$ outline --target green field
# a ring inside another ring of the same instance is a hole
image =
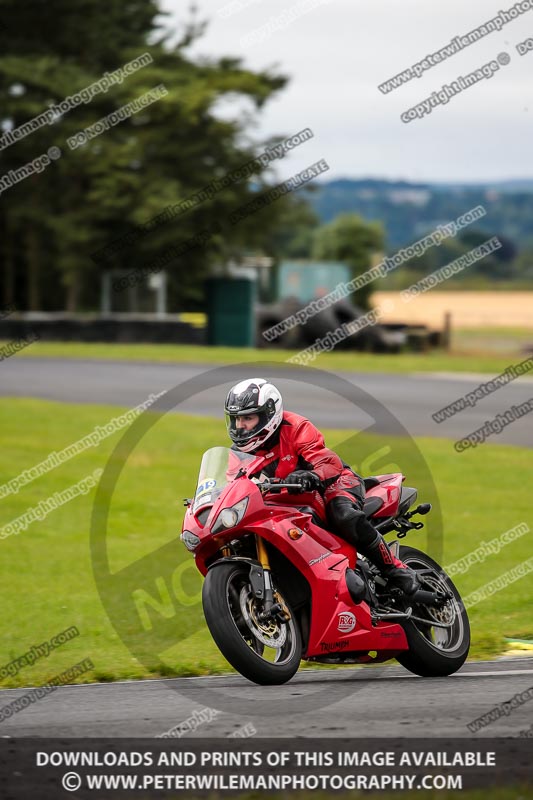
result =
[[[431,372],[464,372],[497,375],[512,363],[527,358],[520,348],[525,342],[521,332],[507,333],[511,345],[501,352],[494,348],[494,336],[482,339],[477,336],[470,339],[467,333],[461,334],[458,346],[451,353],[435,350],[428,353],[377,354],[353,352],[334,352],[322,354],[308,365],[322,369],[352,371],[402,373]],[[298,352],[286,350],[197,346],[193,345],[147,344],[125,344],[42,342],[38,341],[18,352],[16,358],[41,357],[134,360],[150,362],[224,364],[235,364],[262,361],[272,361],[281,364]],[[530,334],[529,341],[533,340]]]
[[[90,519],[95,490],[70,500],[21,532],[2,539],[2,605],[0,667],[74,624],[81,635],[2,681],[3,687],[41,684],[84,658],[91,658],[96,669],[79,679],[85,681],[216,673],[229,669],[204,626],[198,594],[202,582],[189,554],[177,539],[183,517],[182,498],[193,492],[200,456],[205,448],[226,442],[223,422],[168,414],[160,418],[147,414],[155,423],[127,458],[112,500],[109,521],[109,555],[112,573],[151,557],[146,585],[161,602],[155,579],[179,569],[179,586],[173,592],[186,604],[168,612],[160,631],[157,626],[162,614],[153,608],[144,609],[155,625],[147,640],[136,636],[139,618],[129,584],[117,590],[110,603],[123,635],[131,636],[144,655],[141,664],[125,646],[110,621],[96,589],[89,544]],[[437,486],[444,518],[444,562],[448,564],[520,522],[528,521],[533,529],[529,492],[523,491],[533,480],[531,450],[490,444],[458,455],[448,441],[421,438],[418,443]],[[1,399],[0,406],[2,460],[0,485],[101,426],[124,411],[115,407],[71,405],[34,400]],[[533,582],[527,576],[471,609],[473,636],[472,658],[491,657],[505,650],[505,637],[532,639]],[[105,466],[121,432],[116,433],[0,500],[0,528],[42,501]],[[528,534],[455,579],[464,596],[507,571],[531,555]],[[422,486],[426,480],[419,467],[411,463],[406,441],[374,436],[357,440],[361,453],[387,448],[381,471],[389,471],[392,462],[401,464],[410,484]],[[347,458],[346,431],[326,431],[326,441]],[[410,543],[424,547],[424,533],[415,533]]]

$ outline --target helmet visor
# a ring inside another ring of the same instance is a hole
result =
[[[233,443],[239,446],[247,444],[257,437],[266,425],[268,421],[266,413],[263,411],[256,413],[248,411],[237,413],[226,412],[225,417],[228,434]],[[254,425],[253,417],[258,418]]]

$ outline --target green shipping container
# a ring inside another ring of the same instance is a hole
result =
[[[207,316],[208,314],[207,331],[208,344],[216,346],[251,347],[255,346],[255,315],[254,308],[256,300],[256,282],[248,279],[216,278],[211,278],[206,283]]]
[[[278,282],[277,295],[279,299],[294,297],[303,303],[307,303],[316,298],[324,296],[335,289],[339,284],[348,282],[352,276],[348,266],[339,262],[287,261],[282,261],[278,270]]]

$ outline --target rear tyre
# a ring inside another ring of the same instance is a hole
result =
[[[203,584],[202,599],[205,618],[213,639],[228,662],[246,678],[260,685],[280,685],[291,679],[298,669],[301,660],[302,646],[300,630],[294,615],[285,601],[281,598],[291,613],[291,618],[287,623],[277,620],[259,621],[258,616],[263,604],[254,597],[249,581],[249,566],[239,563],[234,564],[227,562],[214,567],[209,571]]]
[[[463,665],[468,655],[470,644],[470,627],[467,613],[458,591],[450,578],[435,561],[423,552],[408,546],[399,546],[399,558],[410,567],[418,572],[424,589],[431,591],[441,590],[453,595],[452,599],[439,606],[430,606],[407,601],[413,608],[413,616],[425,619],[428,623],[411,620],[401,621],[409,644],[409,650],[396,656],[400,664],[413,673],[425,677],[438,677],[453,674]],[[445,623],[447,627],[438,627],[434,623]]]

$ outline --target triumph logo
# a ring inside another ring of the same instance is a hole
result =
[[[351,632],[355,627],[356,623],[356,619],[353,613],[348,611],[349,612],[343,612],[339,614],[338,629],[340,632],[347,633]]]
[[[345,649],[349,646],[349,641],[342,641],[340,642],[335,642],[331,643],[327,642],[321,642],[320,646],[323,652],[333,652]]]

